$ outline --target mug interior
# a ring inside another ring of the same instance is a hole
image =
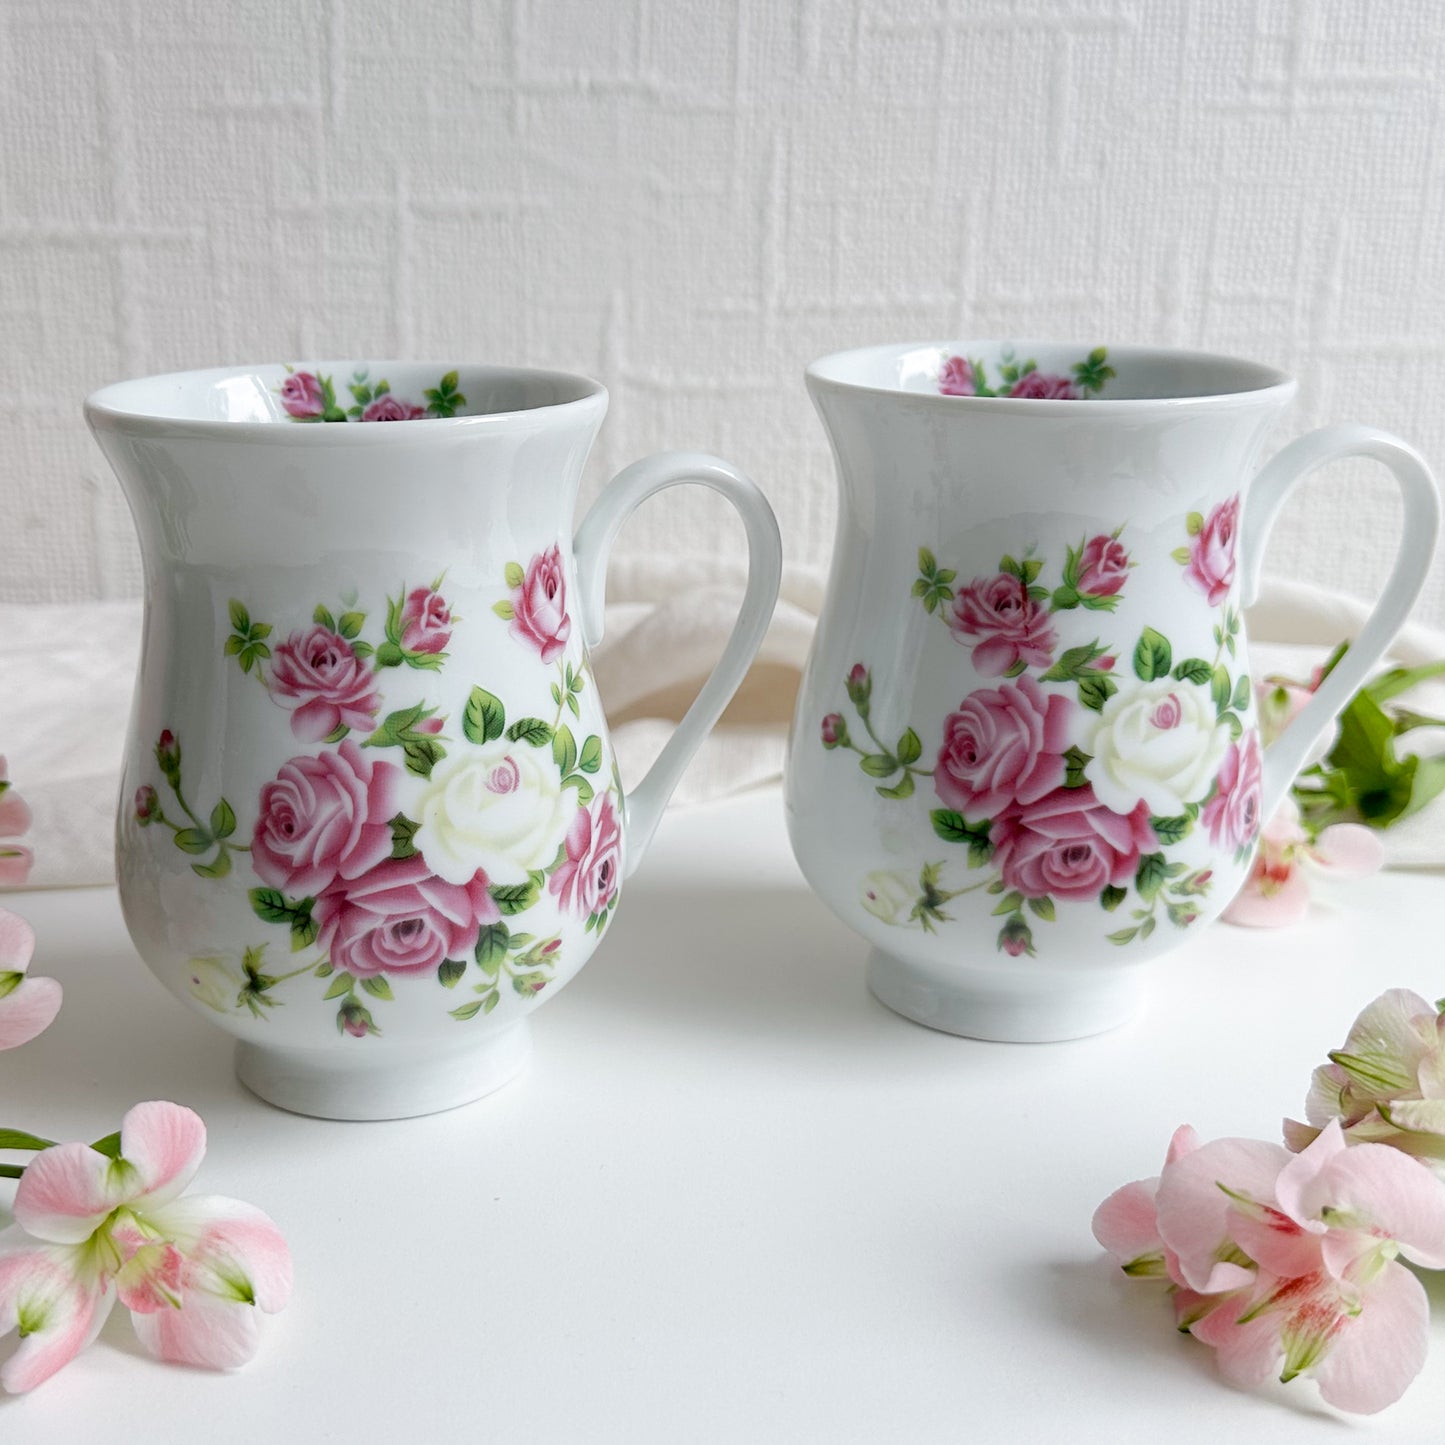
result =
[[[809,381],[967,402],[1002,399],[1013,405],[1086,401],[1096,405],[1116,401],[1192,401],[1254,394],[1294,385],[1286,373],[1248,360],[1188,350],[1056,343],[1056,342],[960,341],[871,347],[829,355],[808,368]]]
[[[88,402],[93,410],[166,421],[271,424],[293,427],[332,422],[430,422],[457,417],[496,416],[568,404],[604,394],[599,384],[587,378],[560,372],[479,365],[387,361],[343,360],[269,364],[170,374],[119,382],[95,392]]]

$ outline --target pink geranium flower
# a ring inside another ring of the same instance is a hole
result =
[[[1431,1269],[1445,1265],[1445,1183],[1394,1151],[1370,1144],[1348,1149],[1336,1123],[1298,1156],[1264,1140],[1224,1139],[1201,1145],[1188,1127],[1176,1131],[1161,1177],[1124,1186],[1101,1205],[1094,1218],[1094,1234],[1131,1275],[1168,1278],[1180,1327],[1217,1350],[1221,1371],[1237,1385],[1256,1386],[1275,1373],[1286,1382],[1312,1373],[1325,1399],[1345,1410],[1371,1414],[1398,1399],[1423,1364],[1428,1338],[1428,1307],[1421,1283],[1395,1259],[1400,1255]]]
[[[1057,636],[1049,622],[1049,616],[1029,594],[1028,587],[1018,575],[1002,572],[990,578],[978,578],[958,591],[947,621],[959,642],[966,636],[979,638],[972,651],[973,665],[982,676],[997,677],[1014,671],[1022,665],[1044,667],[1050,665]]]
[[[35,946],[35,935],[28,922],[16,914],[0,908],[0,1050],[14,1048],[33,1039],[53,1022],[62,1004],[62,987],[57,981],[44,977],[26,977]]]
[[[278,1228],[264,1213],[245,1203],[216,1196],[179,1198],[198,1170],[205,1148],[205,1126],[195,1113],[171,1102],[137,1104],[124,1116],[116,1159],[80,1142],[57,1145],[36,1155],[19,1180],[14,1203],[15,1226],[0,1232],[0,1335],[19,1328],[20,1346],[0,1370],[0,1385],[12,1392],[26,1391],[50,1378],[97,1336],[116,1300],[127,1306],[144,1347],[162,1359],[211,1368],[231,1368],[251,1359],[259,1343],[259,1312],[275,1313],[287,1304],[293,1276],[289,1250]]]
[[[1300,922],[1308,913],[1310,898],[1309,872],[1346,880],[1366,876],[1384,866],[1384,846],[1374,831],[1359,824],[1337,824],[1323,829],[1313,841],[1301,824],[1299,811],[1292,799],[1286,798],[1260,834],[1260,845],[1249,877],[1222,916],[1231,923],[1260,927],[1280,927]]]
[[[544,663],[549,663],[562,653],[570,636],[571,623],[567,610],[566,578],[559,547],[554,544],[544,552],[534,555],[524,571],[522,581],[511,590],[512,620],[510,630],[515,637],[536,649]]]
[[[294,735],[307,743],[325,740],[342,727],[370,732],[379,703],[371,669],[356,654],[348,639],[318,623],[292,635],[275,649],[270,678],[270,691],[295,710],[290,723]]]
[[[973,691],[944,722],[944,737],[934,773],[935,790],[942,801],[972,822],[992,817],[1014,803],[1031,804],[1065,782],[1064,756],[1069,740],[1070,700],[1058,693],[1048,694],[1031,678],[1024,675],[1015,683]]]
[[[1236,569],[1237,539],[1241,496],[1236,494],[1212,509],[1198,532],[1190,538],[1185,574],[1186,582],[1205,595],[1211,607],[1223,601],[1234,581]]]
[[[17,839],[29,830],[32,820],[30,809],[8,781],[5,757],[0,756],[0,886],[21,887],[27,881],[33,862],[33,856],[30,849],[18,843]]]

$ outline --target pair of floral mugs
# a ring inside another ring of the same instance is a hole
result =
[[[527,1057],[527,1015],[577,971],[601,938],[685,763],[727,704],[761,643],[777,595],[782,553],[773,514],[753,482],[715,457],[668,453],[627,467],[569,536],[581,468],[605,413],[606,392],[583,377],[510,369],[314,363],[193,373],[116,384],[91,397],[86,413],[130,500],[145,557],[146,620],[117,835],[122,907],[139,952],[165,985],[238,1036],[238,1074],[260,1096],[299,1112],[354,1119],[424,1113],[475,1098],[514,1076]],[[1363,427],[1330,428],[1289,445],[1244,485],[1295,384],[1267,367],[1194,353],[988,344],[869,348],[816,362],[807,379],[839,464],[840,518],[828,595],[798,699],[786,786],[788,826],[803,871],[824,901],[872,944],[869,986],[891,1008],[935,1027],[986,1038],[1051,1040],[1110,1028],[1136,1008],[1142,964],[1218,913],[1245,877],[1259,829],[1308,751],[1405,619],[1431,563],[1439,500],[1427,468],[1403,442]],[[720,490],[743,517],[751,553],[747,592],[723,658],[649,775],[624,798],[587,654],[601,637],[606,558],[620,525],[646,496],[689,480]],[[1407,510],[1401,555],[1368,627],[1283,738],[1261,750],[1241,621],[1272,519],[1295,481],[1342,455],[1376,456],[1396,474]]]

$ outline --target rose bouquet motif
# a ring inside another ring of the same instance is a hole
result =
[[[260,788],[244,843],[235,808],[223,797],[202,817],[184,794],[181,740],[164,730],[154,750],[159,779],[135,794],[137,823],[168,830],[199,876],[220,881],[240,862],[255,877],[247,895],[256,918],[281,930],[300,966],[281,971],[268,962],[269,941],[246,948],[238,966],[221,957],[192,958],[191,993],[220,1012],[240,1008],[263,1020],[277,1004],[279,986],[304,974],[326,981],[325,999],[337,1001],[337,1030],[359,1038],[381,1032],[370,1003],[395,999],[394,987],[429,978],[452,990],[476,967],[475,998],[449,1010],[460,1021],[495,1010],[507,985],[521,1000],[535,996],[553,979],[570,919],[587,932],[604,930],[619,895],[622,843],[617,777],[602,783],[603,744],[596,732],[577,739],[564,717],[581,718],[588,666],[566,656],[571,627],[559,547],[506,568],[507,595],[492,609],[540,665],[556,668],[554,717],[509,717],[501,697],[474,685],[456,722],[425,700],[386,712],[384,694],[389,668],[441,672],[458,618],[444,595],[444,578],[388,596],[380,637],[365,637],[369,616],[352,602],[337,613],[323,604],[282,640],[239,599],[232,600],[225,652],[287,712],[293,738],[320,750],[294,755]],[[517,926],[544,898],[553,928],[530,933]]]
[[[828,714],[820,724],[823,747],[853,751],[881,797],[902,801],[924,786],[934,794],[929,816],[934,836],[958,848],[977,878],[951,887],[947,859],[924,863],[915,886],[899,873],[878,870],[863,879],[861,906],[886,923],[932,931],[952,920],[947,904],[975,890],[996,896],[997,949],[1012,956],[1036,954],[1035,923],[1055,921],[1058,901],[1094,903],[1112,913],[1128,904],[1128,922],[1107,936],[1120,947],[1150,937],[1162,918],[1182,929],[1197,920],[1213,874],[1170,855],[1199,826],[1216,847],[1243,861],[1259,835],[1263,760],[1257,729],[1246,725],[1251,699],[1250,679],[1231,670],[1241,624],[1237,610],[1226,606],[1214,628],[1215,656],[1177,658],[1166,634],[1153,626],[1143,627],[1126,665],[1097,638],[1061,647],[1062,619],[1117,609],[1134,563],[1120,528],[1067,546],[1056,586],[1043,585],[1043,558],[1003,556],[996,573],[958,585],[958,575],[923,547],[912,593],[968,652],[975,672],[998,685],[975,690],[941,721],[928,767],[921,733],[910,725],[892,745],[877,736],[872,719],[872,676],[861,661],[850,669],[844,688],[867,745],[857,740],[843,711]],[[1237,496],[1204,517],[1190,514],[1186,580],[1217,605],[1233,581]]]
[[[454,370],[447,372],[434,388],[424,388],[425,405],[393,395],[387,379],[371,380],[367,369],[355,370],[348,385],[352,405],[344,408],[338,399],[334,379],[330,376],[310,371],[289,369],[277,393],[286,416],[294,422],[381,422],[423,419],[427,417],[453,417],[466,403],[466,398],[459,390],[459,373]]]

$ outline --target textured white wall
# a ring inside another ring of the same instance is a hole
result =
[[[756,474],[775,500],[794,562],[825,560],[833,521],[830,464],[799,375],[812,355],[865,341],[965,334],[1190,344],[1253,355],[1297,371],[1303,390],[1289,429],[1356,417],[1397,429],[1445,464],[1445,7],[1350,0],[1033,0],[1027,5],[950,0],[429,0],[246,0],[7,0],[0,21],[0,601],[122,596],[138,589],[138,565],[123,504],[83,428],[78,402],[93,385],[122,376],[227,361],[354,353],[511,360],[584,369],[611,387],[614,405],[590,482],[643,451],[678,445],[719,450]],[[1394,516],[1360,522],[1387,494],[1371,471],[1340,466],[1290,510],[1272,567],[1367,593],[1385,568]],[[713,552],[717,514],[704,502],[666,500],[632,524],[624,545]],[[1438,565],[1424,611],[1445,621],[1445,577]]]

